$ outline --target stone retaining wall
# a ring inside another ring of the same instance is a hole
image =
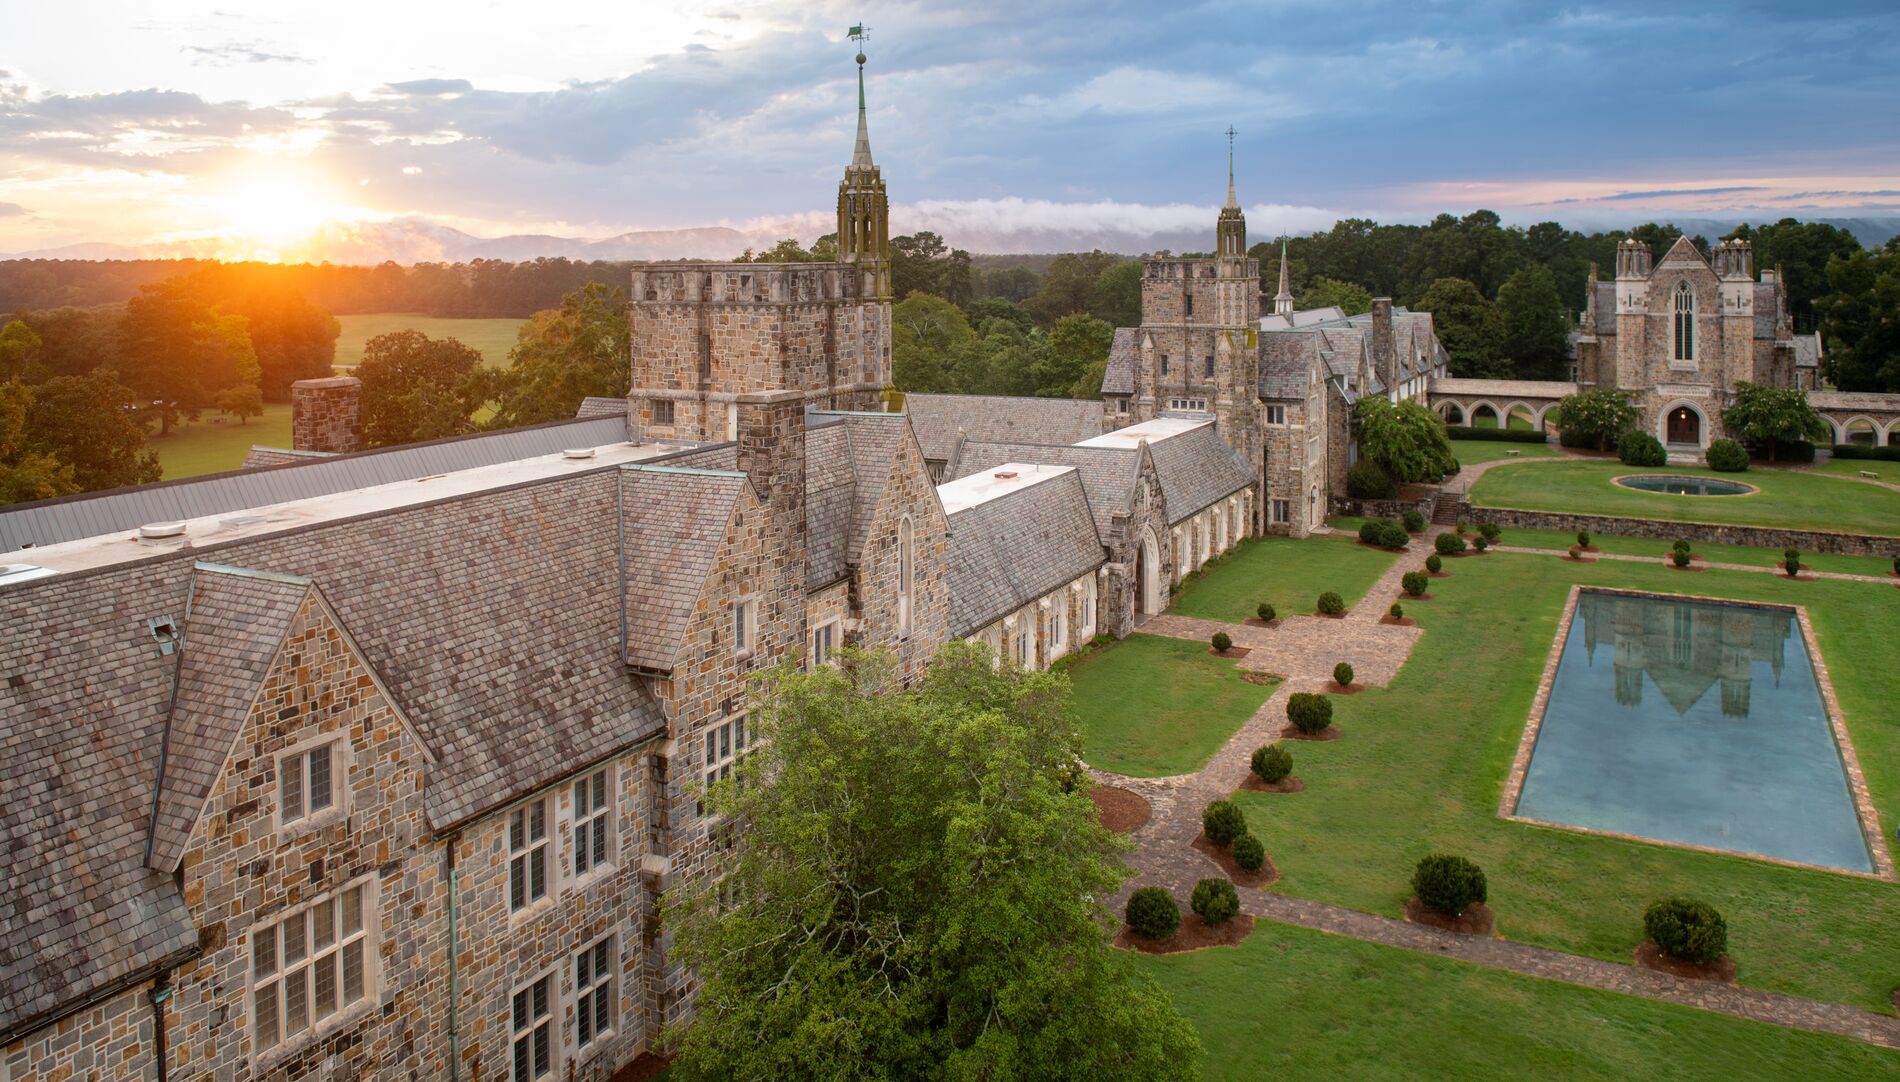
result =
[[[1331,500],[1333,515],[1399,519],[1408,511],[1416,510],[1429,521],[1434,513],[1437,491],[1433,490],[1417,500],[1360,500],[1335,495]]]
[[[1633,536],[1671,540],[1678,538],[1777,550],[1793,547],[1805,553],[1886,556],[1900,554],[1900,538],[1822,531],[1659,520],[1613,516],[1535,511],[1467,505],[1462,517],[1473,523],[1491,522],[1506,528],[1547,529],[1568,533],[1584,529],[1599,535]]]

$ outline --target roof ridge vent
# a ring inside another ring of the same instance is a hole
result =
[[[168,540],[184,536],[187,531],[187,525],[184,521],[152,522],[139,527],[139,540]]]

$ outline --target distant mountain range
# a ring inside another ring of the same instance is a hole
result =
[[[747,248],[765,248],[792,230],[765,228],[748,231],[722,226],[628,232],[596,239],[525,233],[483,238],[421,218],[404,218],[378,223],[333,223],[278,253],[284,260],[354,264],[453,262],[490,259],[518,262],[542,257],[599,260],[731,259]],[[1206,228],[1145,231],[1129,228],[1025,228],[998,223],[936,222],[925,217],[907,228],[936,228],[951,245],[986,255],[1100,250],[1133,254],[1160,250],[1189,251],[1209,248],[1212,238],[1212,216]],[[210,237],[135,246],[93,242],[22,252],[0,258],[99,260],[210,258],[245,247],[226,238]],[[1900,218],[1813,218],[1849,230],[1865,247],[1875,248],[1900,232]],[[1672,221],[1686,232],[1714,239],[1728,232],[1743,219],[1673,218],[1661,214],[1624,223],[1626,228],[1648,220]],[[1610,228],[1593,222],[1589,229]]]

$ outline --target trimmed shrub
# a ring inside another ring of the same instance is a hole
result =
[[[1292,755],[1281,744],[1269,744],[1256,749],[1252,756],[1251,767],[1254,774],[1263,782],[1269,784],[1276,783],[1291,774],[1293,763]]]
[[[1224,653],[1232,647],[1232,639],[1225,631],[1213,633],[1210,642],[1215,651]]]
[[[1258,872],[1265,864],[1266,854],[1263,843],[1255,836],[1250,833],[1242,836],[1236,840],[1232,848],[1232,854],[1235,861],[1243,870],[1250,872]]]
[[[1784,550],[1783,555],[1784,561],[1794,560],[1798,560],[1800,556],[1799,550],[1791,547]]]
[[[1330,616],[1342,615],[1346,610],[1341,596],[1337,592],[1328,591],[1322,593],[1317,600],[1317,610],[1322,614]]]
[[[1470,527],[1468,521],[1460,520],[1456,523],[1455,532],[1459,537],[1465,537],[1470,531]]]
[[[1149,939],[1166,939],[1179,929],[1181,917],[1178,905],[1164,888],[1151,886],[1137,889],[1130,897],[1125,910],[1125,921],[1135,933]]]
[[[1466,547],[1466,543],[1462,537],[1451,533],[1445,533],[1437,536],[1434,542],[1434,546],[1438,554],[1442,556],[1454,555],[1463,552]]]
[[[1321,694],[1302,692],[1290,696],[1286,709],[1288,719],[1299,732],[1309,735],[1314,735],[1324,731],[1331,723],[1332,713],[1331,701]]]
[[[1348,497],[1360,500],[1389,500],[1397,497],[1397,486],[1385,470],[1367,458],[1362,458],[1348,470],[1347,481]]]
[[[1395,549],[1403,549],[1409,544],[1410,536],[1404,527],[1397,522],[1387,521],[1381,524],[1376,543],[1384,547]]]
[[[1420,532],[1425,529],[1426,523],[1424,516],[1417,509],[1404,511],[1401,521],[1404,528],[1409,532]]]
[[[1247,832],[1247,826],[1243,815],[1238,806],[1227,800],[1216,800],[1207,806],[1203,814],[1203,824],[1204,832],[1210,841],[1221,847],[1229,846],[1234,839]]]
[[[1784,569],[1789,577],[1794,577],[1798,575],[1803,566],[1798,556],[1784,560]]]
[[[1496,543],[1501,536],[1501,529],[1496,523],[1486,522],[1478,525],[1479,535],[1489,543]]]
[[[1705,964],[1716,961],[1726,953],[1727,941],[1725,920],[1716,909],[1704,902],[1686,897],[1672,896],[1652,902],[1644,912],[1644,928],[1647,935],[1667,954],[1695,964]]]
[[[1427,571],[1433,574],[1437,574],[1442,570],[1443,564],[1442,558],[1438,554],[1433,554],[1428,556],[1424,563]],[[1900,560],[1900,556],[1895,559]]]
[[[1568,550],[1568,555],[1573,559],[1581,559],[1584,554],[1584,548],[1580,545],[1571,545]]]
[[[1900,445],[1876,446],[1857,444],[1834,444],[1831,449],[1834,457],[1851,460],[1869,460],[1900,461]],[[1792,454],[1793,446],[1789,444],[1782,444],[1779,448],[1781,458],[1793,461],[1811,461],[1811,457],[1805,460],[1795,459]]]
[[[1369,518],[1360,524],[1357,532],[1359,541],[1368,544],[1377,544],[1382,525],[1382,520]]]
[[[1446,854],[1431,854],[1418,861],[1412,881],[1412,887],[1421,904],[1436,911],[1456,916],[1461,914],[1472,904],[1484,902],[1487,897],[1486,879],[1481,869],[1467,858]]]
[[[1679,549],[1672,552],[1672,559],[1675,565],[1680,568],[1689,566],[1691,562],[1689,551]]]
[[[1692,551],[1692,547],[1691,542],[1687,539],[1677,539],[1672,545],[1672,552],[1688,553]]]
[[[1415,598],[1424,595],[1429,584],[1429,579],[1427,575],[1421,572],[1407,572],[1401,577],[1402,589],[1407,595]]]
[[[1351,664],[1343,661],[1336,664],[1333,671],[1333,681],[1343,687],[1349,686],[1353,683],[1354,671]]]
[[[1258,605],[1256,610],[1257,616],[1261,621],[1269,623],[1276,619],[1276,611],[1273,605],[1267,602],[1263,602]]]
[[[1627,465],[1638,467],[1658,467],[1666,464],[1667,454],[1661,442],[1650,433],[1634,430],[1624,434],[1617,442],[1618,459]]]
[[[1403,618],[1404,614],[1402,607],[1396,600],[1389,608],[1389,615],[1395,620]]]
[[[1476,552],[1482,553],[1488,550],[1490,544],[1490,540],[1481,534],[1471,539],[1471,545]]]
[[[1239,913],[1240,906],[1236,889],[1230,880],[1223,878],[1204,878],[1197,883],[1192,893],[1190,907],[1209,926],[1219,926]]]
[[[1713,441],[1706,451],[1706,461],[1712,470],[1723,472],[1740,472],[1749,469],[1749,455],[1746,449],[1736,441],[1724,438]]]
[[[1792,463],[1810,463],[1814,461],[1816,450],[1815,444],[1805,441],[1778,442],[1776,448],[1777,460]]]
[[[1588,547],[1591,543],[1591,536],[1587,530],[1581,530],[1576,534],[1578,547]]]

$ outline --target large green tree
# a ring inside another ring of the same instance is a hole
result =
[[[630,323],[625,291],[593,283],[565,297],[560,308],[539,312],[522,326],[510,354],[511,367],[500,377],[493,426],[506,427],[573,418],[584,397],[622,397],[627,392],[631,369]]]
[[[1297,308],[1304,310],[1334,306],[1341,308],[1346,315],[1357,315],[1371,310],[1372,296],[1366,288],[1355,283],[1322,276],[1314,278],[1297,302]]]
[[[27,324],[17,319],[0,326],[0,380],[19,380],[32,378],[41,367],[42,338]]]
[[[156,481],[162,473],[155,453],[147,448],[144,428],[125,407],[131,392],[114,381],[110,373],[101,369],[83,377],[61,376],[34,386],[26,413],[26,448],[29,452],[46,455],[70,466],[79,490],[88,491]]]
[[[164,433],[181,415],[192,416],[212,406],[216,393],[242,384],[259,385],[261,372],[245,316],[229,314],[205,300],[190,280],[176,278],[146,286],[128,302],[120,328],[118,379],[156,414]]]
[[[1094,821],[1064,677],[995,666],[986,646],[955,642],[941,650],[919,690],[903,691],[889,657],[845,652],[841,665],[806,674],[779,669],[760,689],[749,759],[707,796],[708,809],[730,823],[722,879],[688,878],[667,899],[678,959],[700,978],[694,1021],[679,1037],[672,1075],[680,1080],[830,1078],[1048,1080],[1188,1079],[1198,1077],[1198,1039],[1161,990],[1107,943],[1116,922],[1104,905],[1128,873],[1119,856],[1126,846]]]
[[[976,336],[962,310],[942,297],[914,292],[892,308],[892,356],[894,385],[901,391],[946,393],[962,390],[954,373],[954,359],[974,341]]]
[[[1570,325],[1549,269],[1539,264],[1529,264],[1516,271],[1499,289],[1496,302],[1503,329],[1503,348],[1512,365],[1512,375],[1520,379],[1557,379],[1565,373]]]
[[[480,353],[454,338],[433,339],[419,331],[405,330],[375,336],[366,343],[362,360],[353,372],[362,382],[362,413],[365,442],[371,446],[384,446],[461,434],[472,430],[471,416],[491,395],[492,383],[477,374],[482,359]]]
[[[1066,316],[1057,322],[1048,335],[1047,347],[1038,366],[1036,394],[1042,397],[1098,398],[1107,358],[1114,334],[1114,325],[1086,314]],[[1088,391],[1088,385],[1092,380],[1093,392]]]
[[[1827,438],[1832,429],[1809,404],[1806,392],[1800,389],[1757,384],[1745,381],[1735,384],[1733,404],[1722,411],[1723,424],[1730,434],[1752,445],[1764,448],[1770,461],[1774,461],[1780,445],[1804,440],[1821,441]]]
[[[1846,257],[1862,250],[1859,241],[1847,230],[1823,222],[1805,222],[1789,217],[1773,223],[1752,227],[1744,224],[1728,236],[1748,239],[1752,242],[1756,269],[1777,269],[1788,291],[1788,306],[1797,331],[1806,331],[1816,326],[1818,315],[1816,301],[1829,290],[1828,269],[1832,259]]]
[[[956,304],[966,304],[974,298],[974,283],[970,254],[964,250],[950,248],[939,235],[928,231],[891,238],[893,294],[900,300],[918,292],[936,295]]]
[[[1611,388],[1598,388],[1569,395],[1560,400],[1548,416],[1548,423],[1562,431],[1565,445],[1576,447],[1591,446],[1600,451],[1612,450],[1622,434],[1637,426],[1639,414],[1627,393]]]
[[[1452,471],[1455,465],[1444,421],[1435,411],[1413,400],[1395,404],[1383,396],[1369,395],[1356,401],[1352,414],[1352,429],[1361,457],[1375,463],[1396,481],[1409,483],[1434,480]]]
[[[1447,353],[1452,375],[1465,378],[1506,378],[1510,373],[1510,365],[1504,351],[1504,320],[1495,305],[1472,283],[1459,278],[1441,278],[1432,283],[1418,302],[1417,308],[1432,315],[1435,330]]]
[[[30,450],[28,438],[28,413],[33,397],[32,389],[22,382],[15,380],[0,384],[0,505],[59,497],[80,491],[71,467],[49,454]]]
[[[1900,237],[1895,237],[1877,252],[1859,251],[1833,257],[1827,267],[1828,294],[1820,299],[1826,371],[1841,391],[1900,393]]]
[[[1038,291],[1023,304],[1043,326],[1050,327],[1063,316],[1094,312],[1104,303],[1103,280],[1105,274],[1125,261],[1119,256],[1095,250],[1087,253],[1068,253],[1055,257],[1043,274]],[[1112,305],[1120,309],[1126,305],[1126,294],[1118,294]],[[1118,280],[1110,279],[1110,285],[1113,289]]]

